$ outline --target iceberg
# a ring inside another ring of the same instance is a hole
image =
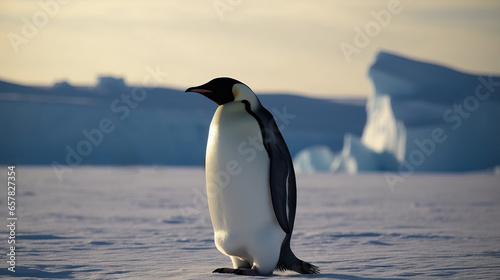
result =
[[[339,153],[332,157],[329,171],[352,173],[367,171],[390,171],[401,177],[405,177],[414,172],[456,172],[491,169],[500,164],[500,100],[500,77],[489,75],[478,75],[468,74],[434,64],[411,60],[386,52],[380,52],[368,73],[373,83],[375,91],[366,104],[367,120],[361,138],[347,134],[344,139],[344,147]],[[324,155],[312,150],[305,150],[300,153],[301,157],[295,160],[301,165],[306,157],[310,163],[316,161],[313,157],[327,158],[330,152],[323,149]],[[325,162],[315,171],[325,171]]]
[[[294,161],[294,167],[297,173],[313,173],[317,171],[329,171],[332,160],[333,162],[334,155],[329,147],[321,145],[322,146],[315,146],[305,149],[301,151],[295,156]]]

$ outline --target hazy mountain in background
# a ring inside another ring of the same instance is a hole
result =
[[[123,79],[114,77],[99,77],[97,85],[89,87],[77,87],[65,82],[59,82],[50,87],[36,87],[0,82],[0,129],[2,133],[0,140],[0,164],[59,164],[63,166],[75,166],[84,164],[135,165],[203,165],[209,124],[217,106],[200,95],[169,88],[149,88],[128,86]],[[333,150],[341,150],[344,133],[360,135],[366,119],[365,100],[344,100],[338,101],[309,98],[287,94],[260,94],[261,101],[274,115],[293,155],[305,148],[316,145],[326,145]]]

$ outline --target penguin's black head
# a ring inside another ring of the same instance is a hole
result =
[[[213,101],[219,105],[222,105],[231,102],[235,100],[235,93],[233,92],[233,88],[235,84],[244,84],[239,81],[228,77],[219,77],[221,78],[216,78],[202,85],[188,88],[185,92],[196,92],[201,94]]]

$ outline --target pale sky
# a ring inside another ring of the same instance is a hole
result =
[[[47,85],[64,80],[76,85],[94,85],[98,75],[110,75],[124,78],[129,85],[141,85],[143,78],[148,75],[146,68],[158,68],[169,74],[161,80],[161,85],[181,89],[200,84],[219,76],[230,76],[244,82],[257,92],[287,92],[327,98],[338,97],[366,97],[374,91],[366,73],[378,51],[387,50],[418,59],[439,63],[467,72],[500,73],[500,1],[426,0],[377,0],[251,1],[247,0],[181,1],[149,0],[142,1],[122,0],[0,0],[0,80],[37,85]],[[347,58],[341,48],[341,44],[354,46],[357,50]],[[369,41],[359,41],[364,35]]]

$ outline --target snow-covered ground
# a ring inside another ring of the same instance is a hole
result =
[[[33,167],[17,166],[18,189],[16,195],[18,219],[15,275],[6,269],[7,234],[6,226],[1,227],[3,263],[0,276],[18,276],[23,278],[96,279],[242,279],[242,276],[211,274],[212,269],[231,265],[230,260],[216,250],[213,241],[212,230],[204,195],[204,170],[199,168],[147,167],[80,167],[67,174],[63,182],[59,182],[50,167]],[[298,207],[292,247],[297,256],[320,267],[322,274],[306,277],[323,279],[498,279],[500,272],[500,176],[483,173],[455,174],[413,174],[395,187],[390,187],[382,173],[358,175],[320,174],[298,176]],[[0,213],[5,225],[7,215],[6,188],[1,191]],[[273,278],[289,277],[295,279],[303,277],[294,273],[280,273]],[[7,169],[4,165],[5,172],[0,172],[0,182],[5,186]]]

